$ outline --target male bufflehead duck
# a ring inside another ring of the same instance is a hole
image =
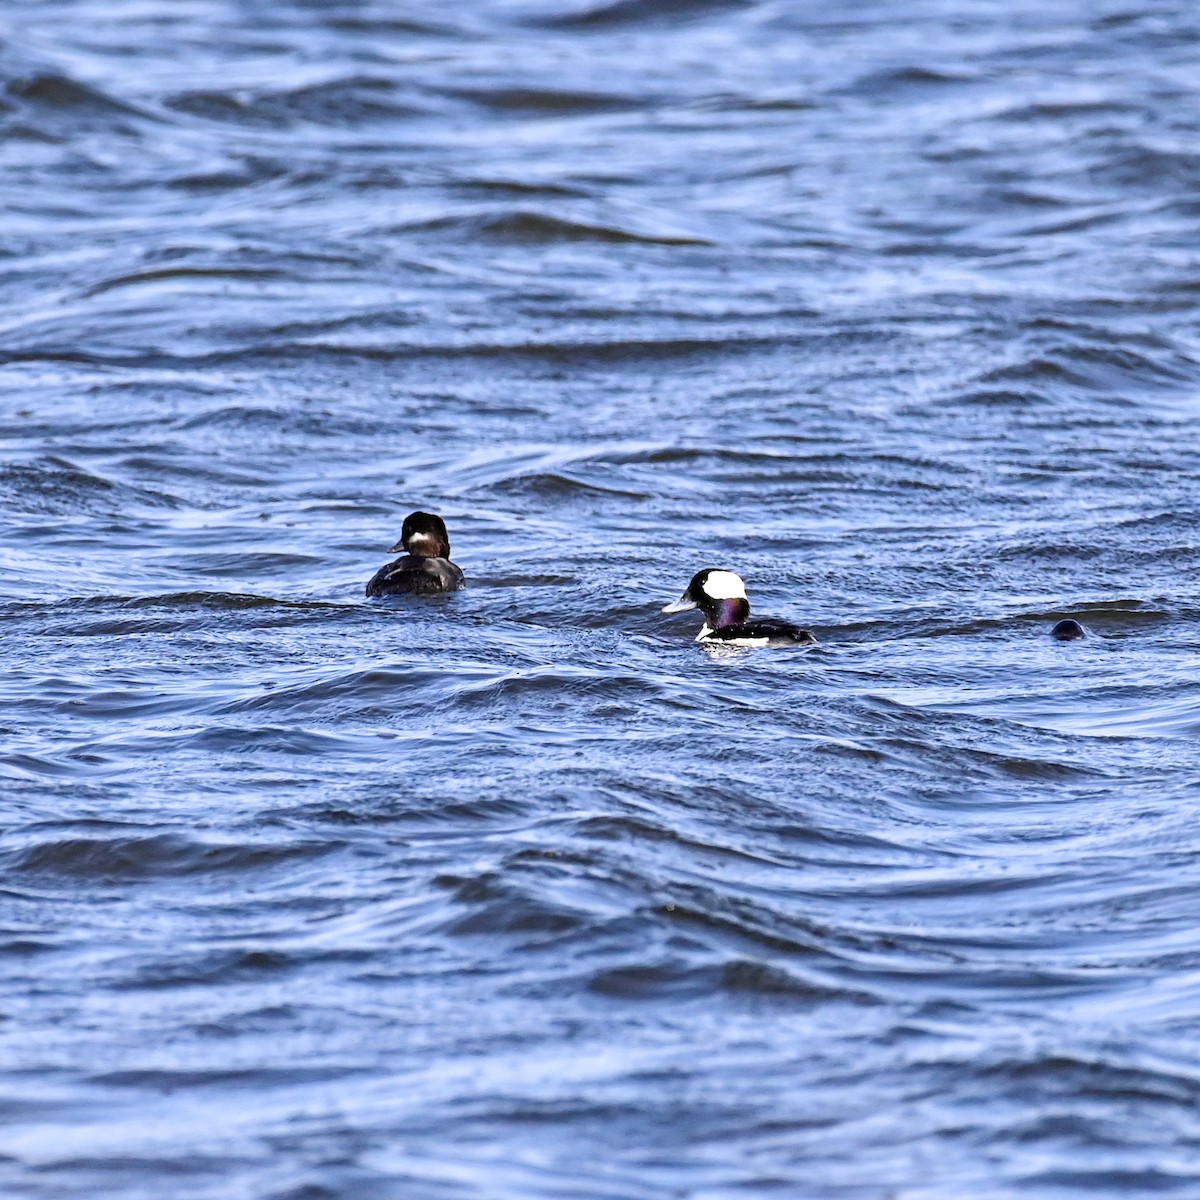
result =
[[[1052,628],[1050,636],[1054,639],[1060,641],[1080,640],[1086,637],[1086,631],[1081,623],[1073,619],[1065,619],[1060,621]]]
[[[736,646],[811,646],[817,643],[811,632],[788,622],[773,620],[749,620],[750,608],[742,579],[731,571],[709,568],[696,573],[679,600],[662,608],[663,613],[675,613],[699,607],[706,619],[695,641],[703,643]]]
[[[403,523],[401,540],[388,553],[406,551],[405,555],[380,568],[366,586],[366,597],[399,594],[428,594],[458,590],[464,586],[463,570],[449,560],[450,544],[444,521],[436,515],[418,511],[410,514]]]

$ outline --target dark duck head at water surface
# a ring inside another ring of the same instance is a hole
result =
[[[429,594],[458,590],[464,586],[464,575],[460,568],[450,560],[450,542],[444,521],[437,515],[418,511],[410,514],[404,521],[400,540],[389,552],[405,551],[404,555],[379,569],[366,586],[366,595],[370,597],[400,594]]]
[[[1065,619],[1057,623],[1050,632],[1050,636],[1057,641],[1070,641],[1084,639],[1087,635],[1084,626],[1075,619]]]
[[[663,608],[663,613],[673,613],[698,608],[706,619],[695,641],[709,644],[738,646],[813,646],[817,641],[809,631],[787,622],[769,619],[750,620],[750,607],[743,582],[739,576],[727,570],[707,568],[695,575],[679,600]]]

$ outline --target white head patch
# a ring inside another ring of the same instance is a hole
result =
[[[742,579],[733,572],[721,570],[712,570],[705,579],[702,586],[705,595],[715,600],[732,599],[746,599],[746,593]]]

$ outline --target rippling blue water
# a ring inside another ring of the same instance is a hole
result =
[[[0,233],[0,599],[6,670],[0,681],[0,1187],[8,1197],[722,1200],[763,1195],[869,1200],[1200,1194],[1200,551],[1200,257],[1200,15],[1177,2],[878,0],[841,8],[795,0],[467,0],[455,6],[312,0],[31,0],[0,15],[0,122],[6,135]],[[805,623],[818,650],[709,654],[692,642],[699,620],[659,612],[704,565],[739,570],[757,612]],[[361,592],[414,507],[444,514],[470,588],[426,602],[365,602]],[[1085,642],[1054,643],[1047,631],[1067,615],[1091,629]]]

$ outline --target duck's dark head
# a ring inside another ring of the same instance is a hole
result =
[[[414,557],[423,558],[450,558],[450,544],[445,523],[438,515],[417,511],[408,515],[403,523],[401,539],[388,553],[404,551]]]
[[[1051,638],[1061,641],[1080,640],[1086,637],[1086,632],[1081,623],[1073,619],[1065,619],[1057,623],[1051,630]]]
[[[709,568],[695,574],[679,600],[662,608],[664,613],[674,613],[697,608],[704,614],[707,623],[714,630],[745,621],[749,616],[750,608],[742,579],[733,572],[721,569]]]

